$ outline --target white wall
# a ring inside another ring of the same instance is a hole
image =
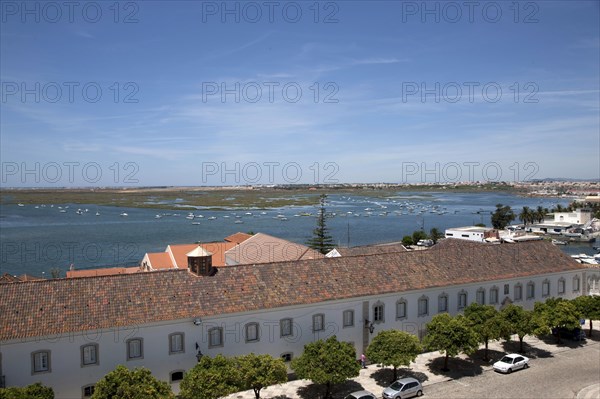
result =
[[[445,234],[446,238],[452,238],[480,242],[484,242],[484,232],[477,232],[460,230],[446,229]]]
[[[438,295],[445,292],[448,296],[449,314],[457,314],[458,292],[464,289],[468,294],[467,304],[475,302],[477,288],[484,287],[488,305],[490,288],[497,286],[499,290],[498,303],[504,299],[504,283],[509,284],[510,290],[509,297],[513,300],[514,286],[519,281],[522,285],[523,300],[514,302],[531,310],[535,301],[542,301],[542,282],[547,279],[551,282],[550,296],[558,296],[558,278],[565,278],[565,293],[562,297],[570,299],[582,294],[585,287],[585,273],[581,271],[492,282],[440,287],[433,289],[396,293],[374,297],[365,297],[212,318],[204,318],[200,326],[195,326],[191,319],[126,328],[54,337],[45,337],[34,340],[15,340],[1,343],[0,350],[4,375],[8,386],[24,386],[38,381],[55,389],[56,398],[79,398],[82,394],[82,387],[96,382],[120,363],[132,368],[143,366],[151,369],[154,375],[161,380],[169,381],[170,372],[191,369],[196,362],[196,341],[204,355],[238,355],[250,353],[267,353],[277,357],[289,351],[296,357],[300,355],[305,344],[334,335],[340,340],[354,343],[358,357],[363,350],[363,338],[366,334],[371,341],[381,330],[399,329],[416,334],[438,313]],[[40,350],[51,350],[51,372],[32,375],[31,353]],[[364,326],[363,301],[368,301],[369,308],[368,319],[373,321],[373,306],[379,301],[384,304],[384,322],[374,324],[374,334],[369,334]],[[99,344],[99,365],[81,366],[80,346],[91,342]],[[144,359],[127,361],[125,341],[135,337],[143,338]],[[169,355],[168,335],[175,332],[185,333],[185,353]],[[224,346],[208,348],[208,330],[213,327],[223,327]],[[261,333],[259,342],[245,342],[245,325],[250,322],[259,322]],[[295,332],[292,337],[280,337],[279,320],[289,317],[293,318]],[[429,298],[429,314],[421,317],[417,315],[418,299],[424,295]],[[325,315],[325,330],[317,332],[312,331],[313,315],[320,313]],[[396,302],[402,298],[407,301],[407,318],[396,320]],[[354,326],[344,328],[342,324],[343,310],[354,310]],[[529,281],[535,282],[535,298],[526,300],[526,286]],[[580,292],[572,292],[572,282],[575,275],[580,277]],[[178,392],[178,384],[173,384],[174,392]]]

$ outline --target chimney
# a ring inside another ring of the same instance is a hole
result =
[[[188,270],[193,274],[199,276],[209,276],[213,274],[214,270],[212,266],[212,254],[200,246],[186,254],[188,261]]]

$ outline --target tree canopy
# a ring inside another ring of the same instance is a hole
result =
[[[24,387],[18,387],[0,388],[0,399],[54,399],[54,392],[52,388],[45,386],[38,382]]]
[[[292,360],[291,366],[298,378],[310,380],[317,384],[324,384],[326,388],[325,398],[329,398],[331,394],[331,385],[345,382],[349,378],[358,377],[361,365],[357,362],[357,358],[354,346],[349,343],[338,341],[335,335],[325,340],[319,340],[305,345],[303,354]]]
[[[584,318],[589,320],[589,329],[588,336],[591,337],[592,333],[592,320],[600,320],[600,296],[583,295],[583,296],[576,297],[573,301],[574,304],[578,310]]]
[[[241,379],[241,373],[236,361],[231,358],[227,358],[221,355],[215,357],[203,356],[197,364],[192,369],[185,373],[184,377],[180,384],[180,393],[179,397],[182,399],[215,399],[233,393],[238,392]]]
[[[509,337],[510,329],[509,323],[502,318],[494,306],[488,305],[481,305],[476,302],[474,302],[465,308],[464,313],[465,317],[470,321],[471,326],[479,336],[479,342],[485,344],[484,360],[488,360],[488,345],[490,340],[495,340]]]
[[[366,351],[366,356],[373,362],[387,366],[393,366],[393,380],[397,380],[397,368],[403,366],[409,366],[421,352],[422,348],[417,337],[412,334],[403,331],[395,330],[386,330],[380,332],[373,340],[368,347]]]
[[[539,316],[531,311],[523,309],[522,307],[514,304],[510,304],[500,311],[500,316],[508,323],[509,329],[511,334],[517,334],[520,342],[520,347],[519,351],[521,354],[524,350],[523,345],[523,340],[526,335],[542,335],[545,331],[540,321]]]
[[[560,343],[560,328],[574,329],[580,327],[580,320],[582,316],[577,307],[572,301],[565,300],[561,298],[549,298],[544,303],[540,302],[536,302],[534,306],[534,313],[537,314],[541,321],[546,333],[555,328],[557,329],[557,343]]]
[[[138,368],[131,370],[122,365],[118,365],[115,369],[106,375],[99,381],[95,385],[94,393],[91,399],[154,399],[175,398],[168,383],[156,379],[148,368]]]
[[[492,226],[496,229],[504,229],[508,225],[514,220],[516,216],[512,210],[509,206],[505,206],[501,204],[497,204],[496,209],[492,215],[491,220]]]
[[[470,354],[477,350],[479,345],[479,338],[476,332],[471,328],[469,320],[464,315],[459,315],[452,317],[446,313],[442,313],[433,317],[432,321],[427,324],[427,333],[423,340],[424,347],[430,350],[438,350],[445,355],[444,366],[443,371],[448,371],[448,358],[456,356],[460,353]]]
[[[247,355],[238,357],[237,359],[240,372],[241,382],[240,386],[241,390],[250,389],[254,391],[256,399],[260,399],[260,392],[262,388],[272,385],[287,382],[287,369],[282,359],[278,358],[274,358],[270,355],[266,354],[257,355],[253,353]]]
[[[311,248],[324,254],[328,253],[332,249],[334,248],[334,242],[326,225],[326,220],[327,216],[325,208],[327,196],[323,193],[320,197],[320,206],[317,218],[317,225],[313,232],[312,237],[307,241],[307,245]]]

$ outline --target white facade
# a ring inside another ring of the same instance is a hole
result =
[[[446,229],[445,232],[445,238],[452,238],[478,242],[484,242],[487,237],[495,230],[493,229],[484,227],[473,226],[461,227]]]
[[[196,362],[196,342],[203,355],[239,355],[249,353],[267,353],[277,357],[288,354],[292,358],[300,355],[305,344],[334,335],[340,340],[353,343],[359,357],[379,331],[396,328],[422,337],[427,322],[440,311],[440,298],[447,297],[447,310],[451,315],[460,312],[459,302],[464,299],[464,306],[482,298],[485,304],[494,304],[499,308],[506,299],[527,309],[532,309],[535,302],[557,296],[570,299],[585,293],[586,269],[504,280],[474,283],[356,298],[206,318],[196,325],[193,319],[179,320],[83,333],[66,334],[59,337],[41,337],[34,339],[4,341],[0,347],[0,373],[5,376],[7,386],[22,386],[37,382],[53,387],[57,398],[82,398],[85,386],[92,385],[119,364],[132,368],[141,366],[149,368],[158,379],[170,382],[172,373],[190,370]],[[49,372],[33,373],[32,356],[39,351],[49,351]],[[132,339],[142,339],[142,359],[127,360],[127,342]],[[82,345],[97,344],[97,364],[82,365]],[[170,354],[170,334],[183,334],[183,353]],[[258,327],[258,340],[247,341],[247,327],[251,324]],[[291,319],[292,335],[281,337],[283,319]],[[222,345],[211,346],[209,340],[211,330],[214,338],[222,338]],[[372,335],[365,326],[366,320],[375,327]],[[176,393],[179,389],[177,381],[171,384]],[[533,298],[527,295],[533,285]],[[521,299],[516,296],[520,285]]]
[[[553,222],[560,222],[576,224],[584,224],[588,223],[591,219],[591,212],[588,210],[577,209],[575,212],[555,212]]]

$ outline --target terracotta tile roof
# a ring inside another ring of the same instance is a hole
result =
[[[208,243],[201,243],[200,246],[212,254],[212,265],[215,267],[221,267],[226,266],[225,257],[225,252],[237,245],[235,242],[210,242]]]
[[[225,241],[234,243],[239,244],[248,239],[252,237],[252,235],[246,233],[238,232],[236,233],[224,238]]]
[[[127,268],[123,267],[116,267],[114,268],[104,268],[81,270],[71,270],[66,272],[67,278],[88,277],[101,276],[105,276],[123,274],[130,274],[140,272],[140,267],[131,267]]]
[[[150,261],[150,265],[151,265],[153,269],[169,269],[174,267],[173,262],[169,253],[167,252],[161,252],[157,253],[149,253],[147,254]],[[187,266],[187,261],[186,264]]]
[[[0,278],[0,283],[21,282],[29,281],[44,280],[44,278],[37,277],[25,274],[23,274],[19,276],[15,276],[11,275],[8,273],[4,273]]]
[[[225,253],[225,259],[227,264],[248,264],[267,263],[298,260],[323,258],[322,254],[306,246],[275,237],[262,233],[257,233]]]
[[[172,244],[167,247],[166,252],[171,252],[172,256],[172,260],[174,261],[174,266],[181,269],[188,269],[188,261],[187,254],[198,246],[198,244],[178,244],[174,245]]]
[[[371,255],[385,253],[401,252],[405,252],[408,250],[400,243],[392,243],[388,244],[370,245],[364,246],[360,246],[345,248],[341,247],[336,249],[340,254],[342,256],[354,256]]]
[[[583,267],[553,245],[544,241],[534,241],[515,244],[480,244],[459,240],[445,240],[443,244],[429,250],[409,252],[398,252],[359,257],[344,257],[253,265],[244,265],[219,268],[216,274],[210,277],[197,277],[185,270],[173,270],[112,276],[51,280],[0,284],[0,340],[5,340],[173,320],[189,319],[288,306],[446,286],[532,276],[547,273],[579,271]]]

